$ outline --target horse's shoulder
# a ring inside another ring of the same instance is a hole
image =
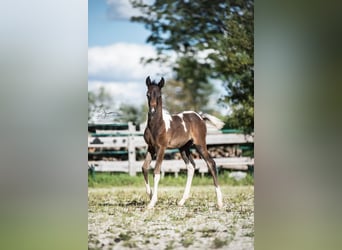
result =
[[[147,143],[151,141],[152,137],[152,135],[151,131],[147,126],[144,132],[144,138]]]

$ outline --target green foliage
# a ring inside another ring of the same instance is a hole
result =
[[[122,114],[124,114],[121,120],[123,121],[121,122],[132,122],[135,124],[139,124],[143,123],[146,119],[147,115],[147,106],[145,105],[141,105],[143,106],[139,107],[129,104],[122,104],[119,109]]]
[[[233,113],[225,119],[225,125],[224,129],[240,129],[244,131],[244,133],[249,134],[254,131],[254,97],[253,100],[252,100],[248,102],[244,102],[244,105],[237,104],[232,106]]]
[[[202,64],[197,61],[192,55],[186,55],[179,58],[175,67],[174,66],[174,71],[177,72],[176,81],[182,82],[182,96],[186,97],[186,101],[180,111],[186,109],[198,111],[207,111],[207,107],[209,102],[210,95],[213,93],[214,89],[212,85],[208,81],[208,72],[209,67]],[[181,98],[178,99],[182,100]]]
[[[170,113],[177,113],[186,110],[191,110],[198,111],[214,113],[207,105],[209,101],[210,96],[213,91],[212,85],[207,84],[203,82],[198,81],[194,81],[190,77],[183,81],[172,80],[168,80],[163,91],[163,95],[168,98],[164,98],[163,104]]]
[[[144,23],[146,28],[152,32],[146,41],[156,47],[159,55],[155,58],[148,58],[145,62],[159,61],[164,62],[168,60],[170,56],[169,50],[175,52],[177,56],[175,71],[175,80],[182,83],[183,88],[193,102],[203,108],[207,103],[207,99],[211,93],[210,79],[219,79],[227,91],[220,101],[229,105],[234,112],[226,122],[231,126],[249,131],[254,129],[254,20],[254,1],[248,0],[225,1],[221,0],[185,1],[172,0],[156,1],[149,5],[140,0],[131,0],[132,6],[141,10],[142,16],[132,17],[131,21]]]
[[[106,91],[104,87],[100,87],[98,91],[94,92],[95,91],[88,91],[88,121],[93,116],[95,111],[100,112],[107,112],[113,110],[114,105],[114,101],[111,95]],[[138,124],[142,123],[146,120],[147,112],[147,108],[145,104],[139,107],[134,105],[128,104],[122,104],[119,108],[119,112],[117,112],[118,116],[115,119],[119,122],[127,123],[128,122],[133,122],[134,124]]]
[[[94,108],[95,102],[95,95],[94,93],[89,91],[88,94],[88,120],[91,119],[92,112]]]
[[[112,109],[110,108],[114,105],[114,101],[111,95],[106,91],[104,87],[100,87],[99,90],[100,91],[94,92],[92,91],[88,91],[88,120],[91,118],[95,110],[101,109],[105,110]]]
[[[135,187],[139,187],[144,186],[144,179],[142,174],[138,174],[137,176],[130,176],[125,173],[113,173],[115,174],[107,173],[95,173],[95,177],[90,174],[88,176],[88,186],[91,187],[129,186]],[[247,174],[247,176],[245,179],[238,181],[229,177],[230,171],[225,171],[219,174],[219,181],[220,185],[245,186],[254,185],[254,179],[251,174]],[[186,173],[181,173],[176,179],[173,174],[171,175],[166,175],[160,182],[160,186],[184,187],[186,182]],[[198,173],[193,179],[192,185],[197,186],[212,185],[213,181],[212,176],[208,174],[202,177]],[[150,179],[150,183],[153,183],[153,175],[152,173],[149,175]]]
[[[118,174],[104,173],[95,173],[95,177],[94,175],[89,175],[88,173],[88,186],[91,187],[122,186],[138,186],[143,184],[143,177],[142,177],[138,179],[137,175],[136,177],[132,177],[127,174],[123,174],[117,173]]]

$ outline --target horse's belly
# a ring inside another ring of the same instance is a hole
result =
[[[176,148],[180,148],[182,145],[174,143],[169,143],[167,147],[167,148],[172,149]]]
[[[169,142],[167,147],[170,148],[179,148],[185,145],[191,138],[185,140],[183,139],[178,139],[180,140],[174,139],[170,141]]]

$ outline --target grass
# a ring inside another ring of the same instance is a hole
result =
[[[213,185],[194,185],[191,190],[191,196],[182,208],[176,204],[182,196],[184,186],[161,186],[158,193],[158,201],[154,209],[150,210],[145,209],[149,200],[142,185],[125,187],[120,186],[107,188],[89,188],[88,197],[88,249],[164,249],[168,250],[177,249],[217,249],[229,248],[231,244],[244,246],[248,249],[253,248],[254,232],[254,186],[238,186],[222,185],[222,190],[224,206],[220,211],[216,207],[216,199]]]
[[[166,250],[173,250],[174,248],[174,241],[169,241],[166,246],[165,249]]]
[[[253,249],[254,231],[254,182],[253,173],[248,172],[247,177],[239,182],[229,177],[230,170],[220,171],[218,177],[223,196],[224,208],[218,211],[216,207],[216,198],[211,175],[207,174],[202,177],[198,172],[194,175],[190,196],[182,208],[177,205],[183,194],[187,176],[181,172],[177,178],[172,174],[168,174],[160,180],[158,194],[158,201],[154,209],[150,210],[145,209],[149,201],[145,191],[144,176],[140,173],[135,176],[130,176],[126,173],[97,173],[88,175],[88,249],[163,249],[167,250],[178,249],[218,249],[229,248],[230,244],[243,245]],[[149,174],[150,184],[153,188],[153,173],[152,170]]]
[[[214,229],[208,228],[206,227],[198,231],[202,233],[201,237],[207,238],[210,237],[216,233],[216,230]]]
[[[191,235],[188,235],[184,236],[181,240],[182,247],[183,246],[186,248],[190,246],[194,243],[194,237]]]
[[[123,243],[123,246],[130,248],[137,248],[137,246],[136,242],[132,241],[127,241]]]
[[[144,176],[140,173],[135,176],[131,176],[126,173],[95,173],[95,175],[88,174],[88,187],[105,187],[122,186],[139,187],[144,186]],[[246,177],[242,180],[238,181],[228,176],[231,171],[223,171],[218,176],[219,184],[222,185],[243,186],[254,185],[254,179],[251,173],[248,173]],[[184,187],[186,182],[186,173],[180,173],[177,178],[172,175],[166,175],[160,182],[160,186]],[[213,185],[213,180],[211,175],[207,174],[203,177],[197,173],[193,179],[192,185],[194,186]],[[153,173],[149,173],[149,179],[150,183],[153,183]]]
[[[120,233],[119,235],[119,239],[125,241],[129,241],[131,239],[131,235],[128,233]]]
[[[228,241],[228,239],[215,238],[213,242],[213,246],[215,249],[220,248],[221,248],[226,245],[227,245]]]

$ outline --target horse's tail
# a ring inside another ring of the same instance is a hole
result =
[[[217,117],[204,113],[202,113],[200,114],[202,118],[206,121],[208,121],[218,129],[220,130],[224,126],[224,122],[223,122],[219,119]]]

